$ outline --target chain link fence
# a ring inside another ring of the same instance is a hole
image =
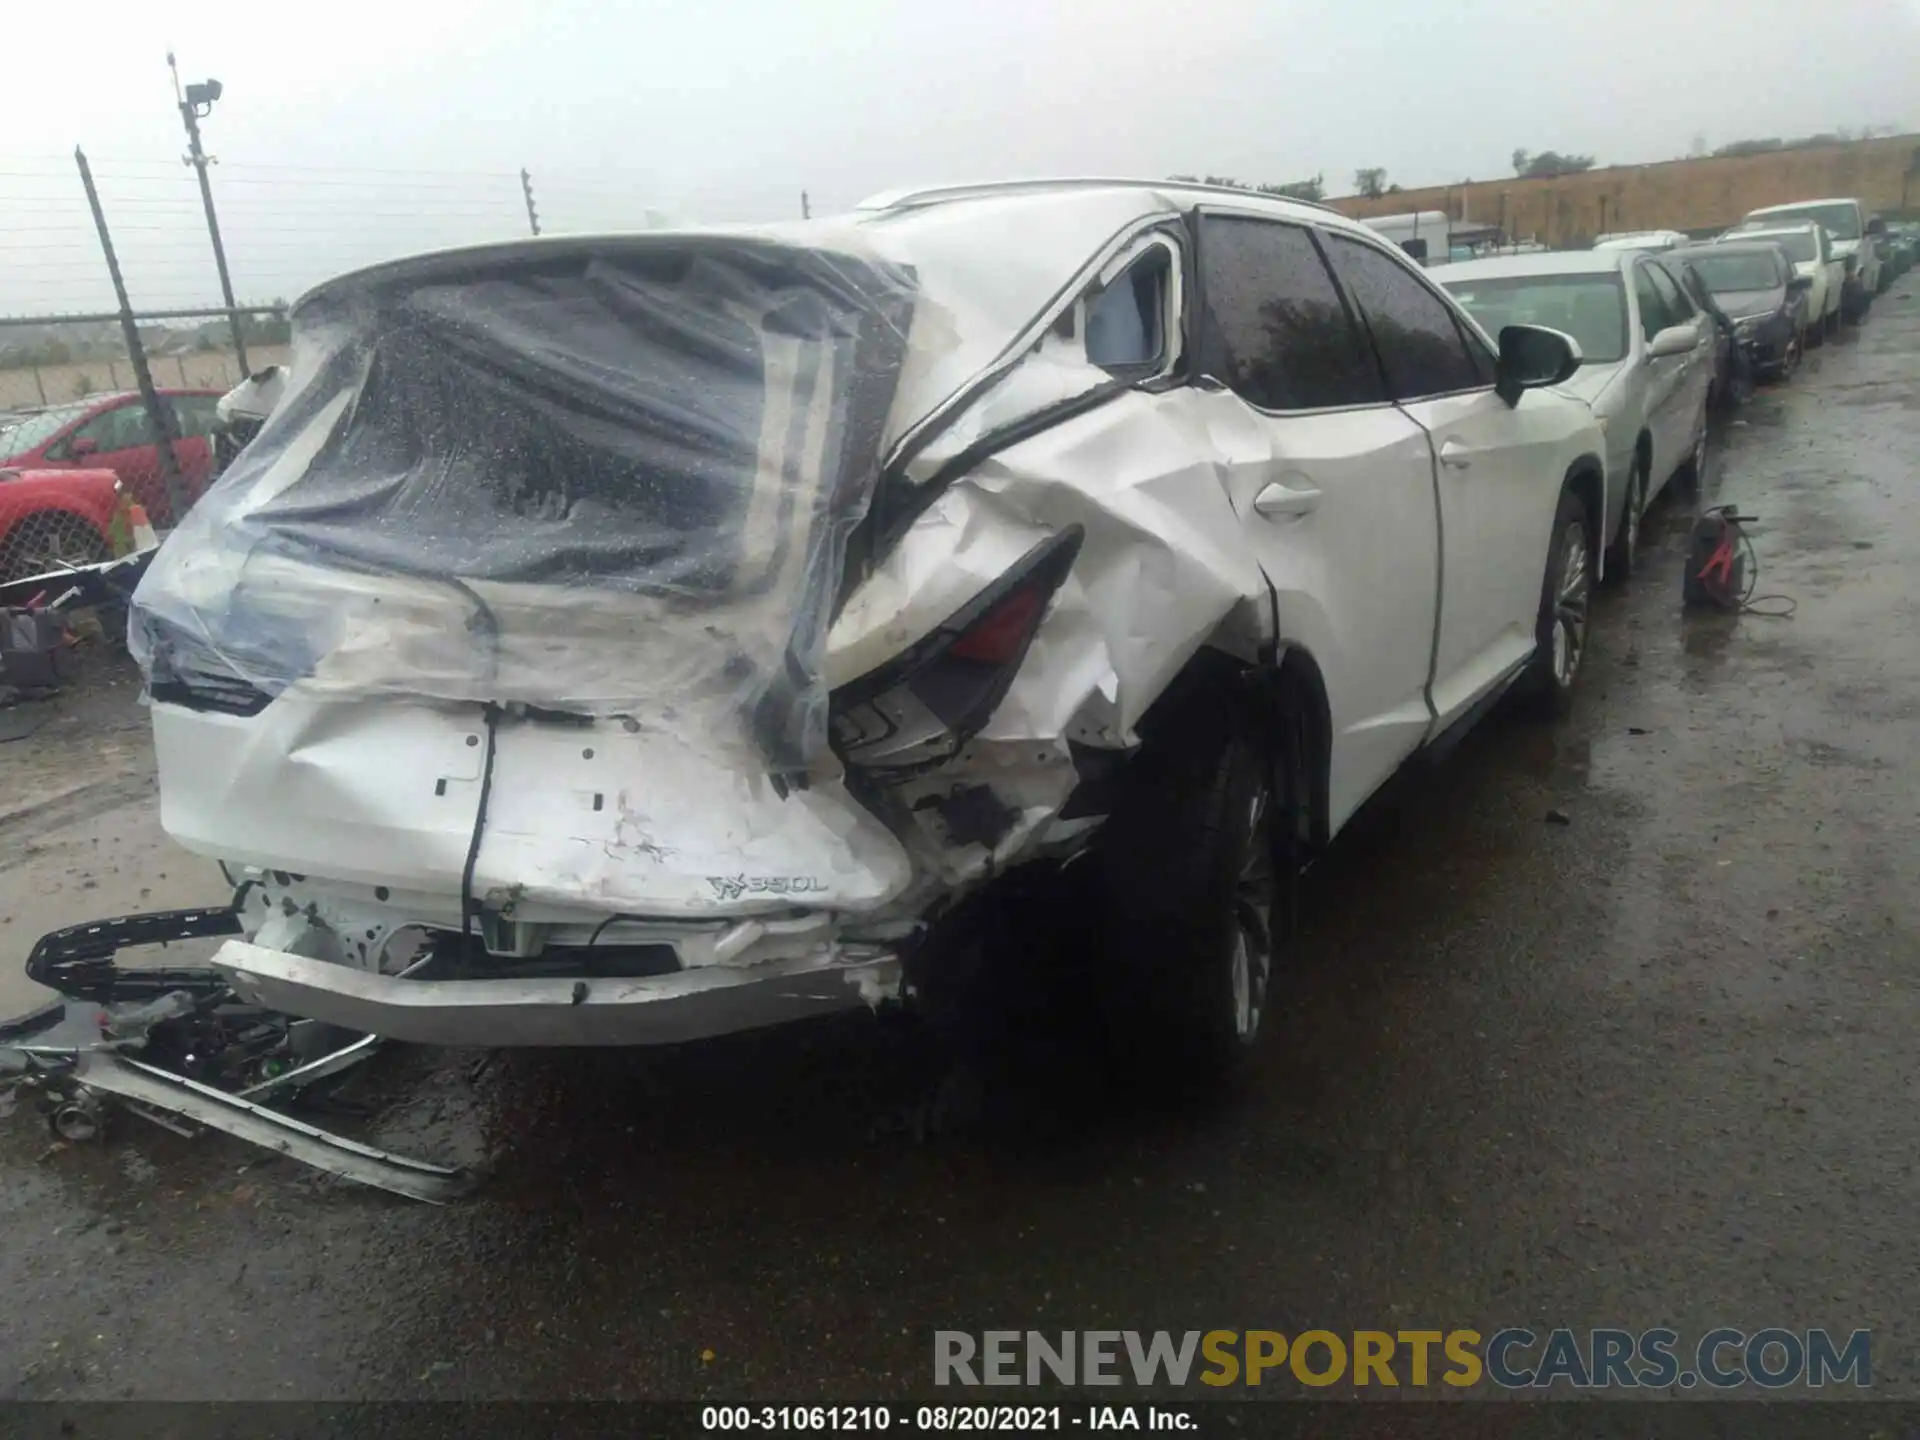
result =
[[[606,176],[556,176],[549,196],[525,169],[484,172],[327,168],[209,161],[206,198],[193,160],[92,159],[74,156],[0,157],[0,199],[11,219],[0,235],[0,473],[33,483],[0,491],[0,581],[123,553],[131,543],[130,507],[137,502],[157,528],[168,529],[205,488],[218,465],[215,407],[220,396],[248,376],[289,361],[288,300],[326,277],[407,254],[552,231],[657,228],[668,216],[639,202],[639,189]],[[109,525],[73,495],[110,475],[116,509]],[[217,262],[210,206],[216,209],[225,275]]]

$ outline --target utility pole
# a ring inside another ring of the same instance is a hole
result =
[[[174,448],[176,437],[173,417],[156,392],[90,166],[80,146],[75,148],[75,159],[102,248],[119,308],[119,316],[138,390],[156,431],[158,456],[172,524],[177,525],[187,510],[187,501]]]
[[[801,193],[802,215],[804,219],[810,219],[810,205],[808,192],[804,190]]]
[[[213,103],[221,97],[223,86],[215,79],[186,86],[183,95],[174,55],[170,50],[167,56],[176,94],[176,101],[189,141],[189,154],[184,160],[195,169],[225,306],[228,311],[233,341],[242,380],[251,372],[246,352],[242,323],[231,282],[208,176],[209,160],[203,149],[198,120],[210,112]]]
[[[529,172],[524,166],[519,173],[529,223],[532,235],[537,238],[541,233]]]

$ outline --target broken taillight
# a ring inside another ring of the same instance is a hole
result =
[[[832,697],[832,734],[836,749],[848,763],[872,770],[918,769],[948,759],[989,720],[1010,686],[1059,586],[1070,571],[1084,534],[1077,525],[1040,543],[980,595],[902,655],[837,690]]]

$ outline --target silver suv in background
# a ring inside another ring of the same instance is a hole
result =
[[[1874,297],[1891,281],[1884,273],[1878,243],[1886,229],[1885,222],[1856,197],[1794,202],[1753,210],[1728,232],[1729,237],[1747,232],[1774,230],[1789,222],[1812,221],[1822,225],[1831,238],[1833,255],[1841,261],[1844,273],[1842,313],[1847,321],[1857,323],[1866,317]]]
[[[1564,388],[1590,403],[1605,432],[1608,500],[1603,524],[1606,575],[1624,581],[1636,566],[1639,525],[1649,504],[1674,474],[1698,475],[1705,453],[1708,393],[1714,378],[1719,330],[1650,252],[1620,249],[1489,258],[1440,267],[1431,273],[1491,335],[1511,325],[1535,325],[1563,331],[1578,342],[1585,361]]]

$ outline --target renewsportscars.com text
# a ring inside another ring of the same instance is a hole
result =
[[[1770,1390],[1872,1385],[1871,1332],[1807,1329],[1718,1327],[1687,1343],[1674,1329],[1531,1329],[1509,1326],[1486,1335],[1471,1329],[1436,1330],[1276,1331],[936,1331],[933,1378],[938,1386],[1258,1386],[1496,1387],[1503,1389],[1730,1389],[1748,1385]]]

